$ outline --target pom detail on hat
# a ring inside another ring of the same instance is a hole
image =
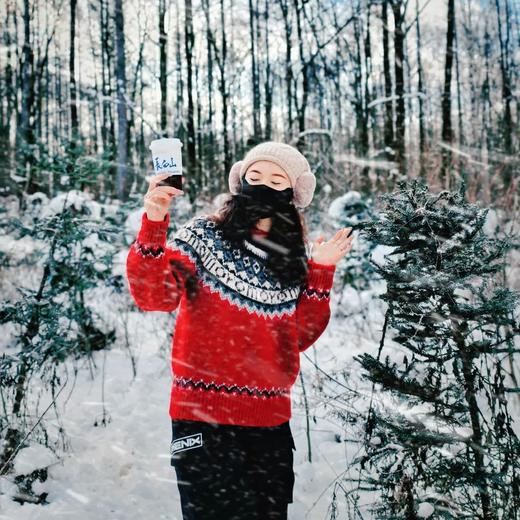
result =
[[[306,207],[311,203],[316,185],[316,177],[312,174],[305,173],[296,180],[296,185],[294,189],[294,200],[295,206],[300,207]]]
[[[232,194],[238,194],[240,189],[241,181],[241,174],[240,176],[241,168],[242,164],[243,166],[243,161],[238,161],[233,164],[230,171],[229,175],[228,180],[229,189]]]

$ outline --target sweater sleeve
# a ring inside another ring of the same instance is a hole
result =
[[[298,348],[301,353],[310,347],[321,335],[325,329],[330,319],[330,291],[332,287],[336,265],[331,265],[319,264],[308,258],[308,269],[307,278],[299,296],[296,308],[296,315],[298,334]]]
[[[168,213],[163,221],[150,221],[145,211],[142,216],[141,225],[138,235],[130,247],[126,263],[126,270],[128,286],[133,300],[141,310],[171,312],[177,308],[184,290],[184,274],[171,261],[177,261],[192,274],[196,276],[196,266],[192,259],[178,250],[170,248],[166,245],[167,235],[170,218]]]

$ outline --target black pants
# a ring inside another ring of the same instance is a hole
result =
[[[272,520],[286,520],[288,504],[292,502],[295,477],[293,470],[293,449],[296,449],[288,422],[272,427],[258,427],[231,425],[172,419],[171,464],[175,469],[184,520],[251,520],[255,519]]]

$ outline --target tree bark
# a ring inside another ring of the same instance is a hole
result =
[[[302,150],[305,146],[305,137],[302,135],[305,130],[305,117],[309,93],[309,62],[306,60],[304,50],[304,41],[302,15],[305,8],[304,5],[303,0],[301,5],[299,4],[299,0],[293,0],[296,16],[296,22],[298,38],[298,42],[299,58],[301,67],[302,83],[302,97],[301,104],[298,103],[297,92],[295,89],[295,104],[298,121],[298,128],[300,136],[297,141],[297,147]]]
[[[255,144],[260,141],[262,132],[260,121],[260,111],[261,105],[259,80],[258,73],[256,44],[255,25],[258,15],[258,5],[253,6],[253,0],[249,0],[249,31],[251,63],[252,85],[252,101],[253,109],[252,113],[253,117],[253,135],[249,143]]]
[[[110,100],[113,94],[112,83],[112,70],[113,40],[111,36],[110,26],[109,22],[110,18],[109,4],[107,0],[100,0],[100,22],[101,44],[101,51],[102,65],[101,69],[102,77],[102,126],[101,131],[102,135],[103,149],[106,159],[111,163],[115,157],[115,146],[116,141],[115,132],[115,127],[112,104]],[[117,174],[117,169],[110,165],[106,177],[106,190],[109,196],[114,196],[117,191],[114,180]]]
[[[400,173],[402,177],[406,176],[406,171],[407,167],[405,153],[406,149],[405,134],[405,128],[406,112],[404,96],[404,43],[405,35],[403,26],[404,22],[403,4],[402,0],[396,0],[392,5],[394,20],[394,64],[395,84],[396,106],[396,128],[395,139],[396,161],[399,165]]]
[[[426,176],[426,170],[424,158],[426,140],[426,136],[424,120],[425,119],[424,106],[424,101],[423,97],[425,94],[424,90],[422,62],[421,55],[422,51],[421,42],[421,36],[419,16],[419,2],[416,0],[416,17],[415,21],[416,33],[416,43],[418,78],[418,95],[419,123],[419,176],[424,180]]]
[[[291,60],[292,62],[292,27],[289,18],[289,13],[288,0],[278,0],[282,13],[284,23],[285,35],[285,81],[286,93],[287,115],[287,131],[285,135],[285,139],[288,140],[292,133],[293,118],[292,109],[293,96],[292,95],[292,87],[293,77]]]
[[[447,24],[446,51],[444,77],[444,87],[442,97],[442,141],[447,144],[451,144],[453,140],[453,133],[451,119],[451,87],[453,56],[453,46],[455,31],[455,4],[454,0],[448,0]],[[451,153],[447,150],[443,149],[442,156],[442,162],[440,178],[446,189],[450,189],[450,177],[447,172],[451,162]]]
[[[122,0],[115,0],[115,17],[116,39],[116,64],[117,98],[118,133],[117,150],[117,193],[119,200],[126,201],[127,197],[127,157],[128,153],[127,130],[127,113],[125,59],[124,28],[124,20],[122,8]]]
[[[166,9],[165,0],[159,0],[158,12],[159,24],[159,53],[160,57],[159,62],[159,78],[161,99],[160,102],[160,128],[161,136],[166,137],[167,135],[167,48],[168,38],[165,29],[165,19]]]
[[[269,0],[265,0],[264,20],[265,20],[264,26],[265,30],[265,50],[266,56],[265,79],[264,85],[265,99],[265,139],[270,141],[272,133],[272,117],[273,95],[274,82],[271,79],[271,69],[269,49]]]
[[[79,125],[77,99],[76,81],[75,66],[75,45],[76,23],[76,14],[77,0],[70,0],[70,25],[69,70],[70,107],[71,129],[71,136],[70,134],[71,143],[70,148],[73,153],[79,138]]]
[[[227,174],[231,167],[231,153],[229,140],[228,121],[228,115],[229,111],[228,106],[228,99],[229,95],[226,77],[227,51],[227,40],[225,28],[226,26],[225,17],[224,0],[220,0],[220,12],[221,18],[220,22],[222,46],[222,56],[220,70],[220,90],[222,98],[222,111],[223,121],[224,143],[224,154],[225,178],[227,182]]]
[[[382,0],[382,7],[383,41],[383,64],[385,101],[384,135],[384,140],[385,148],[392,149],[394,145],[393,114],[394,110],[394,104],[392,96],[392,81],[390,63],[389,35],[388,24],[388,0]]]
[[[197,165],[196,144],[195,127],[194,123],[193,78],[193,51],[194,43],[192,0],[185,0],[185,50],[187,70],[187,92],[188,102],[187,125],[187,165],[188,170],[195,180],[200,178]],[[193,199],[195,195],[193,190],[195,185],[190,184],[190,199]]]
[[[24,189],[25,193],[33,194],[38,188],[34,181],[33,157],[30,148],[35,143],[33,122],[31,124],[30,117],[34,111],[34,55],[31,40],[31,11],[29,0],[24,0],[24,11],[23,15],[24,31],[24,40],[22,53],[23,57],[21,75],[21,108],[17,136],[17,150],[21,149],[19,165],[20,173],[27,175]],[[23,209],[23,202],[20,198],[20,209]]]

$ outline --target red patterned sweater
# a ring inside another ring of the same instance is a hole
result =
[[[170,312],[178,310],[171,350],[172,383],[169,410],[170,418],[250,426],[276,426],[291,418],[291,390],[299,371],[299,354],[311,346],[325,330],[330,318],[330,295],[336,266],[318,264],[309,258],[306,283],[283,288],[265,264],[266,252],[250,241],[244,241],[244,247],[237,249],[224,239],[216,224],[206,216],[195,217],[179,228],[167,244],[167,235],[170,219],[169,213],[162,222],[150,221],[143,212],[139,234],[129,249],[126,266],[129,289],[136,304],[141,310]],[[182,270],[169,263],[172,259],[178,261],[196,277],[198,289],[194,297],[189,298],[183,282]],[[255,235],[262,237],[263,233],[257,229]]]

